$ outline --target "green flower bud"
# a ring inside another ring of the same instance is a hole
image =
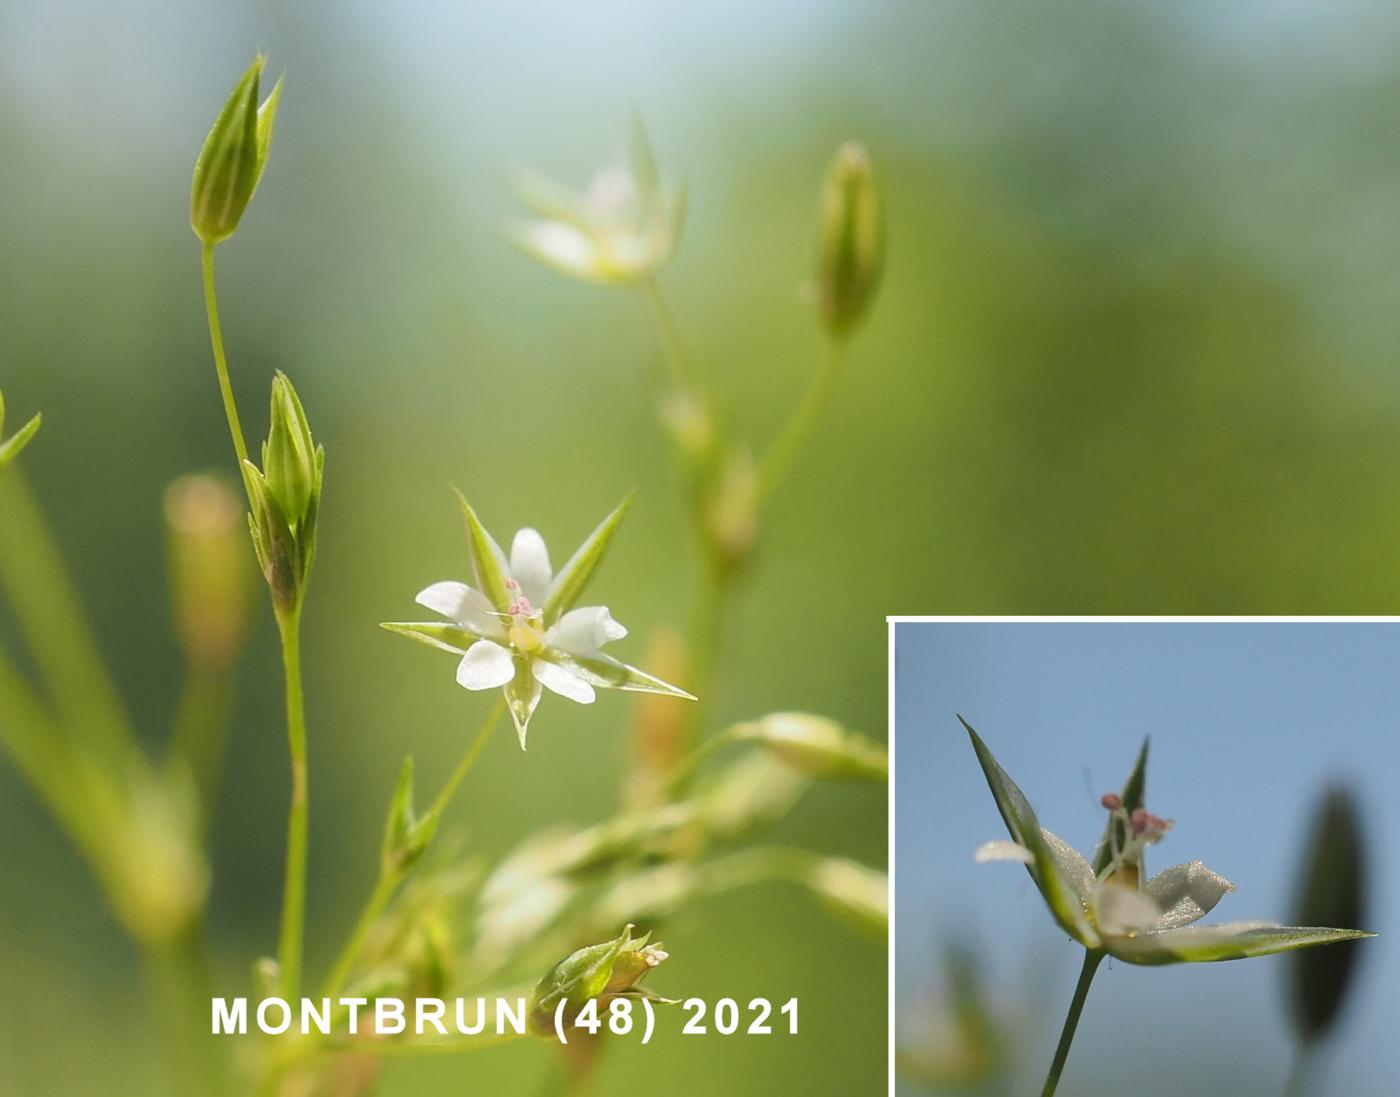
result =
[[[1353,796],[1344,788],[1332,788],[1317,807],[1312,828],[1311,847],[1301,875],[1295,911],[1298,925],[1353,927],[1365,922],[1366,862],[1357,807]],[[1326,949],[1299,950],[1290,955],[1290,995],[1294,1025],[1300,1041],[1307,1046],[1322,1037],[1334,1026],[1349,989],[1353,985],[1359,953],[1355,941],[1344,941]]]
[[[279,611],[294,609],[297,603],[301,572],[299,546],[261,472],[250,460],[243,464],[252,508],[249,519],[256,554],[265,579],[272,593],[274,602]]]
[[[839,149],[826,177],[822,201],[820,245],[817,274],[817,304],[825,326],[833,337],[844,337],[863,316],[875,292],[883,264],[883,229],[880,199],[868,153],[859,143],[847,143]]]
[[[413,760],[409,755],[404,761],[387,818],[381,853],[382,863],[387,873],[405,873],[421,858],[431,843],[437,829],[438,815],[430,814],[420,820],[415,814],[413,804]]]
[[[889,882],[885,873],[844,858],[827,858],[819,861],[810,872],[808,884],[840,918],[882,940],[888,934]]]
[[[233,234],[261,179],[270,147],[283,81],[279,78],[272,93],[258,106],[260,76],[266,62],[266,55],[259,54],[228,98],[208,134],[195,166],[191,195],[191,222],[193,230],[206,245],[215,245]]]
[[[880,744],[858,733],[848,730],[834,720],[806,713],[784,712],[768,715],[756,721],[736,725],[731,733],[737,739],[760,743],[781,760],[801,772],[820,778],[885,782],[888,778],[888,760],[886,751]]]
[[[2,469],[19,455],[21,451],[37,433],[41,424],[41,415],[37,414],[31,419],[11,438],[5,440],[4,432],[5,407],[3,393],[0,391],[0,469]]]
[[[541,1036],[555,1035],[555,1013],[561,1001],[565,1001],[565,1023],[571,1025],[589,1000],[597,998],[601,1004],[618,996],[637,996],[645,993],[636,986],[646,973],[669,957],[659,944],[648,944],[650,934],[634,940],[631,935],[633,926],[629,923],[616,939],[580,949],[555,965],[537,985],[530,999],[528,1021],[531,1030]]]
[[[272,384],[269,435],[263,447],[263,470],[268,487],[288,521],[294,528],[304,524],[317,490],[319,457],[303,407],[289,379],[278,370]]]
[[[251,577],[241,530],[245,516],[241,501],[225,483],[211,476],[197,475],[180,478],[168,487],[165,498],[165,515],[169,532],[172,599],[177,632],[190,662],[201,669],[216,670],[229,666],[241,648],[247,629],[251,598]]]

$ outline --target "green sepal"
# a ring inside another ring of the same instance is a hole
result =
[[[525,750],[529,723],[541,697],[542,688],[531,672],[528,659],[515,654],[515,676],[502,687],[517,734],[521,749]]]
[[[8,439],[0,440],[0,469],[2,469],[15,459],[40,430],[43,415],[39,413],[32,418],[12,436]],[[3,427],[3,417],[0,415],[0,427]],[[0,413],[3,413],[3,404],[0,404]]]
[[[553,578],[543,611],[545,624],[550,625],[575,605],[602,562],[613,538],[633,499],[635,493],[629,493],[622,501],[598,526],[580,546]]]
[[[1145,737],[1133,768],[1124,784],[1121,794],[1123,812],[1130,816],[1136,810],[1145,806],[1145,785],[1150,739]],[[1092,867],[1096,877],[1110,865],[1115,841],[1119,850],[1125,846],[1128,838],[1127,827],[1122,817],[1115,813],[1108,821],[1093,858]]]
[[[606,688],[671,696],[696,701],[693,695],[656,677],[604,654],[580,656],[548,647],[535,657],[568,668],[594,688]]]
[[[272,383],[269,434],[263,446],[263,469],[268,487],[291,525],[298,528],[304,525],[320,477],[318,453],[306,414],[293,385],[285,374],[278,370]]]
[[[281,610],[294,608],[297,603],[301,574],[298,544],[266,482],[262,472],[250,461],[244,461],[245,481],[249,490],[251,507],[250,522],[259,563],[273,596],[274,604]]]
[[[390,805],[381,850],[381,863],[387,872],[403,873],[413,866],[427,849],[436,833],[438,817],[432,813],[420,819],[416,816],[413,805],[413,760],[411,755],[404,760]]]
[[[269,154],[279,105],[285,79],[285,74],[279,76],[272,91],[258,108],[256,122],[256,139],[258,176],[254,184],[254,191],[260,182]]]
[[[191,190],[191,225],[196,234],[208,245],[215,245],[233,234],[258,184],[266,161],[277,106],[270,96],[266,125],[260,125],[261,112],[258,105],[260,75],[266,63],[266,56],[259,53],[229,96],[207,135],[195,166]]]
[[[480,637],[456,625],[434,622],[381,622],[380,627],[385,630],[458,655],[464,654]]]
[[[1083,905],[1059,865],[1043,835],[1034,811],[1023,793],[1001,767],[980,737],[967,721],[958,715],[959,720],[967,731],[999,811],[1013,840],[1030,851],[1034,861],[1027,868],[1058,923],[1077,940],[1089,947],[1098,947],[1099,935],[1090,922]]]
[[[1288,927],[1260,925],[1256,923],[1224,923],[1210,926],[1189,926],[1177,929],[1108,940],[1110,954],[1126,962],[1149,966],[1188,962],[1218,962],[1262,956],[1375,936],[1371,933],[1357,930],[1320,927]]]
[[[616,939],[579,949],[554,966],[537,984],[531,996],[528,1011],[530,1028],[538,1035],[551,1036],[555,1035],[554,1014],[561,1000],[567,1002],[566,1015],[574,1015],[590,1000],[603,994],[611,980],[618,956],[631,941],[632,924],[628,924]]]
[[[477,588],[482,591],[500,612],[506,612],[512,599],[506,584],[508,572],[503,552],[488,532],[463,494],[457,491],[467,526],[469,549]]]

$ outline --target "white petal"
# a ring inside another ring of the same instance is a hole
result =
[[[974,860],[978,863],[986,863],[994,861],[1017,861],[1027,864],[1034,864],[1034,856],[1026,847],[1009,840],[994,840],[985,843],[974,852]]]
[[[456,677],[458,683],[469,690],[481,690],[503,686],[515,677],[515,668],[511,653],[505,648],[489,640],[481,640],[470,647],[458,665]]]
[[[593,687],[567,668],[537,658],[531,664],[534,677],[547,688],[559,695],[583,704],[589,704],[594,702],[596,695]]]
[[[575,226],[556,221],[541,221],[519,227],[516,232],[518,243],[538,259],[567,273],[587,279],[597,279],[599,263],[596,246],[591,238]]]
[[[1052,832],[1042,828],[1041,833],[1060,869],[1081,901],[1087,904],[1094,891],[1095,885],[1095,877],[1091,867],[1087,861],[1075,848]]]
[[[537,609],[542,609],[548,595],[552,574],[551,566],[546,545],[540,534],[532,528],[522,528],[517,532],[513,541],[510,558],[511,575],[519,582],[524,593]]]
[[[1148,881],[1144,890],[1161,906],[1163,912],[1156,928],[1164,930],[1178,928],[1196,921],[1206,915],[1226,893],[1234,890],[1234,885],[1223,877],[1211,871],[1199,860],[1167,868]]]
[[[547,630],[545,638],[547,644],[570,654],[585,656],[594,655],[603,644],[627,636],[627,629],[612,618],[606,606],[591,606],[573,609],[564,615]]]
[[[1135,888],[1117,883],[1105,883],[1097,886],[1093,895],[1093,906],[1097,927],[1106,936],[1119,937],[1155,930],[1162,915],[1161,909],[1153,899]]]
[[[420,604],[454,621],[466,629],[479,635],[489,637],[504,637],[505,631],[490,602],[484,595],[463,583],[452,581],[444,581],[433,584],[419,593],[415,600]]]

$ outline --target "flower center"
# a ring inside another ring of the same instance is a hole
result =
[[[542,618],[514,578],[506,580],[506,586],[512,597],[506,611],[509,616],[508,639],[512,647],[524,654],[533,654],[543,649],[544,645]]]

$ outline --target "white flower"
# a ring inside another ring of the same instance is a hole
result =
[[[626,501],[596,529],[558,574],[554,574],[543,538],[532,528],[517,531],[508,559],[463,499],[477,588],[455,580],[436,582],[419,593],[415,601],[448,619],[449,625],[427,622],[387,623],[382,627],[461,655],[455,680],[469,691],[502,688],[524,750],[528,725],[544,688],[583,705],[594,702],[596,687],[658,693],[692,699],[690,694],[603,653],[601,647],[628,634],[605,606],[572,607],[597,567],[628,505]]]
[[[651,278],[670,258],[679,235],[684,209],[684,190],[662,182],[658,176],[650,146],[640,123],[635,123],[629,141],[629,166],[613,165],[599,172],[581,195],[534,172],[521,172],[516,185],[521,198],[541,219],[514,226],[511,236],[522,249],[547,265],[581,280],[605,284],[631,284]]]

